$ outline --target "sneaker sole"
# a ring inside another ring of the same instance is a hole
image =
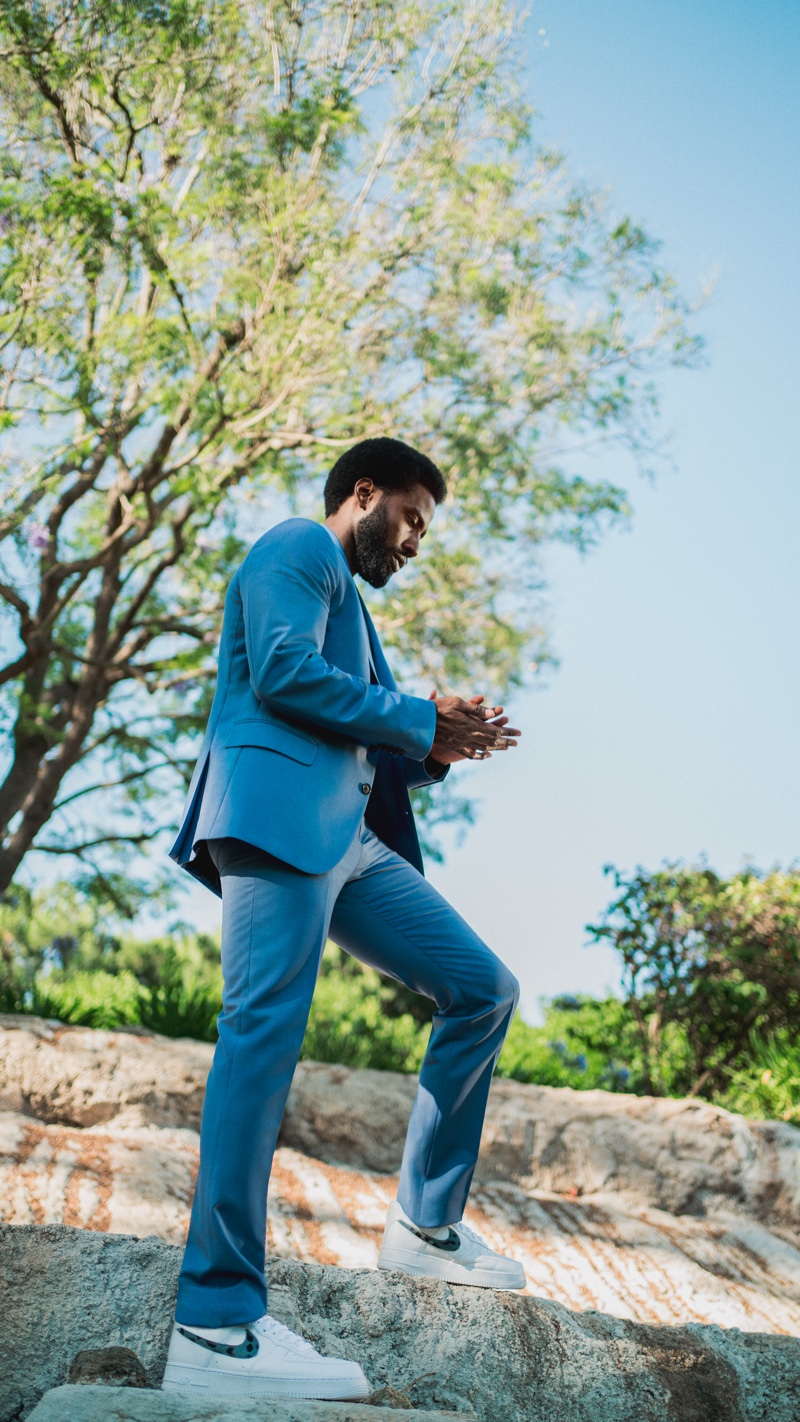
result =
[[[355,1400],[367,1397],[373,1390],[366,1379],[350,1381],[343,1379],[320,1380],[319,1384],[308,1380],[287,1378],[264,1378],[238,1377],[229,1373],[222,1378],[218,1373],[212,1381],[201,1381],[198,1375],[208,1372],[186,1366],[168,1365],[161,1386],[163,1391],[213,1398],[257,1396],[278,1396],[337,1401]]]
[[[511,1282],[507,1275],[493,1274],[487,1270],[471,1272],[444,1259],[426,1258],[423,1263],[416,1252],[407,1252],[396,1248],[390,1249],[383,1248],[378,1259],[378,1268],[385,1271],[397,1270],[411,1275],[433,1277],[455,1284],[508,1291],[516,1291],[526,1288],[525,1272],[520,1268],[517,1282]]]

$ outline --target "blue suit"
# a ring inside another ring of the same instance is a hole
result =
[[[421,871],[422,861],[407,790],[432,782],[423,764],[434,738],[436,714],[433,702],[399,693],[349,569],[341,544],[325,527],[299,517],[281,523],[259,539],[232,580],[226,600],[219,656],[217,690],[172,858],[219,893],[219,876],[204,847],[211,839],[237,837],[307,873],[325,873],[341,860],[363,815],[381,838]]]
[[[322,951],[328,934],[348,952],[434,1001],[436,1009],[407,1135],[398,1191],[400,1205],[421,1226],[439,1226],[460,1220],[475,1166],[491,1075],[518,998],[518,985],[510,972],[422,875],[422,862],[407,791],[432,780],[424,765],[435,735],[434,702],[398,693],[339,542],[326,527],[291,518],[258,540],[232,581],[226,601],[216,695],[172,857],[223,898],[223,1010],[202,1115],[200,1165],[175,1312],[179,1323],[210,1327],[252,1321],[266,1312],[265,1248],[267,1188],[284,1106],[301,1047]]]

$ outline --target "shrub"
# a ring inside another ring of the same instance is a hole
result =
[[[398,1011],[397,985],[381,978],[377,972],[358,963],[331,943],[325,949],[301,1055],[305,1059],[412,1073],[419,1070],[430,1029],[409,1011]]]
[[[727,1088],[718,1096],[718,1103],[729,1109],[751,1117],[780,1119],[800,1126],[800,1043],[784,1033],[765,1039],[753,1033],[750,1042],[750,1058],[746,1066],[730,1071]]]
[[[620,954],[629,1011],[636,1023],[644,1089],[658,1093],[715,1095],[726,1086],[732,1071],[747,1068],[753,1031],[766,1038],[782,1033],[796,1041],[800,1022],[800,874],[795,870],[762,874],[750,868],[725,880],[710,869],[669,865],[654,874],[639,869],[630,879],[613,870],[618,894],[599,925],[588,927],[596,941],[610,941]]]
[[[497,1066],[497,1074],[523,1082],[557,1086],[570,1086],[577,1089],[600,1088],[615,1091],[636,1090],[641,1077],[635,1030],[624,1004],[614,998],[596,999],[586,996],[562,996],[542,1001],[546,1020],[541,1027],[530,1026],[518,1014],[512,1023]]]
[[[543,1002],[544,1022],[538,1027],[514,1018],[497,1066],[497,1075],[535,1084],[680,1095],[692,1090],[743,1114],[800,1122],[800,876],[796,871],[759,875],[751,869],[726,881],[709,870],[669,866],[656,874],[616,875],[617,897],[593,936],[612,941],[622,957],[627,1000],[565,995]],[[103,1028],[140,1025],[169,1036],[215,1041],[222,986],[218,937],[184,929],[146,941],[128,936],[108,905],[88,899],[70,884],[35,893],[15,888],[0,905],[0,1011],[33,1013],[71,1023]],[[405,1072],[418,1071],[429,1035],[433,1004],[327,944],[302,1048],[303,1058]]]
[[[140,984],[130,972],[113,974],[100,970],[78,972],[68,977],[50,976],[36,980],[30,995],[29,1010],[37,1015],[67,1023],[105,1029],[111,1029],[124,1025],[134,1025],[140,1021]]]

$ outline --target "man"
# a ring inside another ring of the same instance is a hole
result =
[[[353,574],[380,588],[414,556],[445,493],[444,479],[431,460],[397,440],[370,439],[347,451],[332,468],[325,487],[326,524],[291,518],[260,537],[229,585],[223,622],[216,695],[172,857],[223,898],[223,1007],[202,1117],[200,1165],[164,1383],[167,1389],[208,1394],[282,1394],[327,1399],[366,1396],[371,1388],[357,1363],[323,1356],[266,1313],[265,1248],[267,1186],[281,1119],[303,1038],[322,950],[328,934],[348,952],[435,1001],[436,1010],[407,1136],[396,1203],[390,1209],[378,1266],[480,1286],[524,1287],[522,1266],[493,1252],[461,1220],[477,1156],[490,1078],[519,996],[515,978],[425,879],[408,791],[444,779],[452,762],[489,756],[518,742],[500,707],[485,707],[481,696],[419,698],[398,693]]]

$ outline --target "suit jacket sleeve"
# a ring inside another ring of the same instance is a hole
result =
[[[431,749],[437,716],[433,702],[394,691],[349,674],[329,663],[322,654],[329,610],[341,577],[336,550],[327,532],[316,525],[298,523],[281,543],[260,539],[243,562],[240,579],[246,646],[252,686],[257,696],[278,713],[300,718],[332,733],[343,734],[364,745],[392,743],[415,760],[424,760]]]
[[[411,759],[406,757],[403,762],[406,785],[409,790],[420,788],[428,785],[437,784],[444,780],[452,767],[448,765],[440,767],[440,772],[436,775],[431,775],[428,771],[424,762]]]

